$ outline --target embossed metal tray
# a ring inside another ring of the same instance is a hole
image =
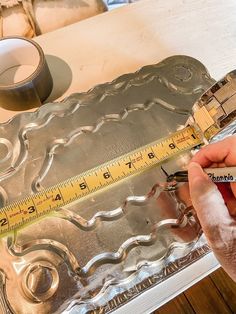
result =
[[[192,211],[190,202],[181,187],[171,192],[163,191],[157,184],[165,179],[158,167],[132,177],[66,208],[63,208],[35,224],[26,227],[0,240],[0,310],[4,313],[92,313],[106,313],[111,311],[190,264],[208,252],[209,248],[200,236],[199,225]],[[62,102],[46,104],[34,113],[24,113],[16,116],[10,121],[0,125],[0,208],[8,203],[45,188],[169,134],[185,123],[196,99],[214,83],[204,66],[197,60],[184,56],[174,56],[158,64],[145,67],[133,74],[124,75],[110,83],[100,85],[85,93],[74,94]],[[166,169],[171,170],[177,169],[186,162],[189,154],[185,154],[166,164]]]

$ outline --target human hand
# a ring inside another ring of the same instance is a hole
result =
[[[207,146],[201,149],[192,159],[189,165],[188,170],[190,194],[194,208],[196,209],[197,215],[209,244],[221,265],[234,281],[236,281],[236,183],[232,183],[228,184],[227,194],[224,200],[217,186],[209,179],[208,175],[203,172],[202,167],[215,167],[236,166],[236,136],[230,136],[224,140]],[[224,183],[225,188],[227,184]]]

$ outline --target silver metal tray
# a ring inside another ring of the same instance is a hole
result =
[[[165,179],[159,167],[132,177],[77,203],[67,208],[63,208],[35,224],[26,227],[0,240],[0,310],[4,313],[86,313],[91,311],[95,313],[106,313],[111,311],[195,261],[210,250],[204,240],[200,237],[200,227],[192,211],[187,191],[181,187],[171,192],[163,191],[157,184]],[[97,86],[86,93],[74,94],[62,102],[46,104],[34,113],[24,113],[16,116],[9,122],[0,124],[0,208],[8,203],[45,188],[169,134],[185,123],[197,98],[214,83],[206,69],[198,60],[185,56],[174,56],[158,64],[145,67],[133,74],[124,75],[110,83]],[[188,161],[189,155],[185,154],[165,164],[165,168],[170,171],[178,169]]]

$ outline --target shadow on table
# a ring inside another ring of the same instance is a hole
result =
[[[63,60],[60,58],[53,55],[45,55],[48,65],[50,71],[53,79],[53,87],[52,91],[50,95],[44,103],[46,103],[54,101],[60,97],[67,91],[71,84],[72,80],[72,73],[71,69],[67,63]]]

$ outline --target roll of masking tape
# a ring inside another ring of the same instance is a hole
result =
[[[11,110],[20,111],[38,107],[45,101],[50,94],[53,86],[53,82],[42,48],[37,43],[32,40],[20,37],[6,37],[1,39],[0,40],[0,106],[6,109]]]

